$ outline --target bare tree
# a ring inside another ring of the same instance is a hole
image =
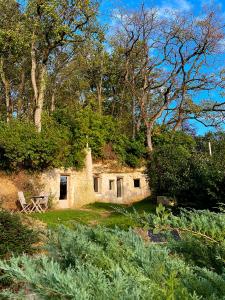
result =
[[[140,112],[141,117],[146,129],[147,141],[149,151],[153,150],[152,141],[152,134],[154,125],[162,119],[169,116],[169,112],[173,112],[174,129],[179,128],[184,120],[189,116],[190,118],[199,116],[198,113],[202,116],[207,113],[215,113],[220,104],[216,102],[211,106],[206,107],[197,105],[196,99],[196,95],[202,91],[209,91],[217,88],[221,82],[219,75],[209,71],[209,66],[210,58],[216,54],[219,45],[224,37],[223,26],[219,21],[216,14],[212,11],[208,12],[201,20],[192,15],[181,15],[175,14],[162,18],[156,9],[145,9],[143,4],[138,12],[127,13],[120,18],[121,24],[117,36],[121,37],[116,47],[123,47],[124,71],[124,82],[131,92],[135,99],[136,111]]]

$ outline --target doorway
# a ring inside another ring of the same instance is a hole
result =
[[[68,196],[68,176],[62,175],[60,177],[60,198],[58,199],[63,200],[67,200]]]
[[[123,178],[117,178],[117,195],[118,199],[120,197],[122,197],[123,189]]]

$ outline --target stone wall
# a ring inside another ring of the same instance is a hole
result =
[[[67,208],[78,208],[83,206],[83,205],[91,203],[96,201],[95,195],[93,187],[92,164],[92,160],[90,148],[87,152],[85,161],[85,165],[83,169],[79,171],[72,169],[56,169],[46,172],[42,176],[42,181],[45,185],[45,189],[44,189],[46,193],[51,195],[54,200],[53,206],[60,209]],[[66,176],[68,181],[67,186],[67,199],[60,200],[60,176]]]
[[[90,148],[87,152],[84,169],[79,171],[71,169],[55,169],[47,172],[42,175],[42,181],[45,185],[45,192],[51,195],[51,197],[55,199],[54,204],[55,208],[63,209],[64,208],[78,208],[84,205],[98,201],[101,202],[122,203],[126,204],[141,200],[150,195],[150,193],[145,175],[143,174],[144,169],[133,169],[119,165],[117,161],[107,161],[95,163],[93,165],[92,160],[91,151]],[[60,176],[67,176],[67,199],[60,200]],[[118,196],[117,188],[117,180],[122,179],[121,196]],[[98,191],[94,192],[94,177],[98,177]],[[140,180],[140,187],[134,187],[134,179]],[[110,190],[110,180],[112,185]]]
[[[98,201],[102,202],[121,203],[126,204],[141,200],[150,195],[150,193],[145,175],[143,174],[144,169],[134,169],[122,166],[116,161],[110,161],[92,162],[91,150],[88,149],[86,154],[85,165],[82,170],[68,169],[52,169],[38,175],[21,173],[8,176],[4,174],[0,174],[0,202],[3,201],[3,207],[11,209],[16,209],[16,204],[18,191],[23,191],[27,199],[32,196],[42,193],[49,195],[54,208],[61,209],[78,208],[90,203]],[[67,181],[67,186],[66,190],[67,194],[66,199],[60,199],[60,180],[66,177]],[[98,191],[94,191],[94,178],[98,177]],[[118,195],[118,180],[121,184],[121,195]],[[134,179],[139,180],[140,186],[134,187]]]
[[[99,178],[99,189],[97,193],[96,192],[97,201],[103,202],[107,202],[128,204],[134,202],[139,201],[149,196],[150,192],[146,176],[144,173],[144,168],[136,169],[125,167],[118,165],[118,162],[112,162],[108,161],[103,164],[101,163],[97,163],[93,165],[93,175]],[[118,180],[122,181],[121,197],[118,193]],[[139,181],[139,186],[135,187],[134,179]]]

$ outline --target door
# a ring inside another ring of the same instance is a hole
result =
[[[118,199],[120,197],[122,197],[123,189],[123,179],[121,178],[117,178],[117,195]]]
[[[60,200],[67,200],[68,192],[68,178],[67,176],[61,175],[60,178]]]
[[[58,208],[65,209],[69,208],[69,180],[69,176],[65,175],[60,175],[60,192],[59,197]]]

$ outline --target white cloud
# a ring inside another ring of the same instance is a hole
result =
[[[191,10],[192,9],[192,5],[189,1],[185,0],[173,0],[168,3],[168,1],[163,1],[161,5],[158,6],[158,12],[161,18],[162,17],[167,17],[168,15],[172,15],[179,12],[187,12]]]
[[[181,11],[190,11],[192,8],[192,4],[186,0],[177,0],[179,1],[175,1],[178,6],[178,9]]]

